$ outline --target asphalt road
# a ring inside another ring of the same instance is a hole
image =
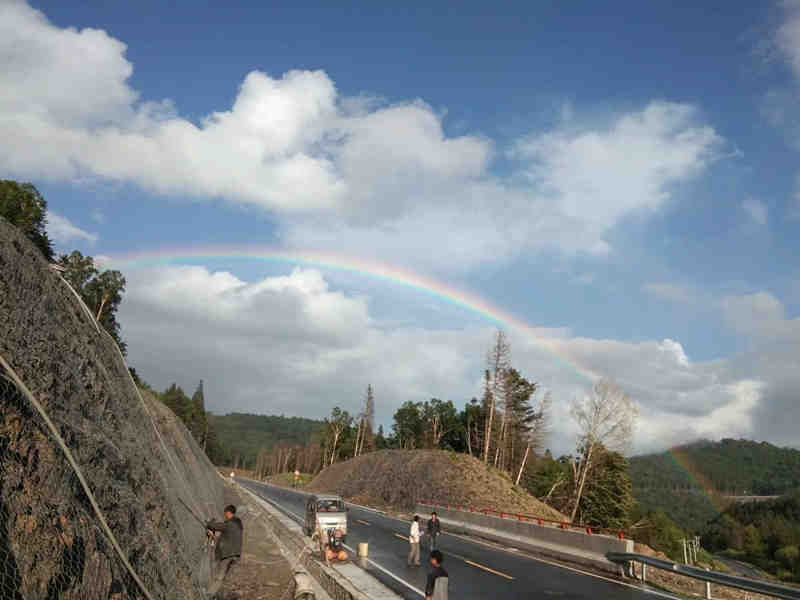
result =
[[[439,538],[439,547],[445,557],[444,567],[449,573],[451,598],[461,600],[529,600],[533,598],[554,598],[566,600],[654,600],[673,597],[663,593],[635,587],[590,574],[541,561],[521,553],[457,536],[444,534]],[[359,542],[369,542],[369,561],[365,567],[387,586],[408,600],[420,600],[424,587],[428,567],[410,568],[405,564],[409,546],[407,540],[409,523],[354,506],[349,504],[349,516],[347,545],[354,550]],[[302,520],[305,496],[295,491],[248,481],[239,480],[242,484],[295,517],[298,521]],[[424,565],[426,553],[423,545],[421,556]]]

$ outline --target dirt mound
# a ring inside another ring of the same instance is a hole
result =
[[[564,516],[513,484],[506,475],[495,469],[488,468],[480,461],[467,455],[435,450],[385,450],[368,454],[330,466],[317,475],[308,488],[314,491],[335,492],[352,501],[374,506],[410,509],[420,500],[521,513],[550,519],[565,520]]]
[[[4,599],[132,599],[145,597],[113,545],[113,537],[153,598],[201,598],[204,530],[186,506],[202,519],[222,504],[222,486],[211,465],[183,425],[159,401],[138,394],[125,365],[108,334],[96,328],[94,321],[33,245],[14,228],[0,218],[0,354],[38,400],[59,434],[54,435],[32,403],[9,381],[9,373],[0,366],[0,596]],[[57,441],[59,436],[70,450],[112,533],[107,534],[77,475]]]

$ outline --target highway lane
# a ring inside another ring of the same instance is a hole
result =
[[[601,577],[537,560],[524,554],[482,543],[459,536],[441,535],[439,546],[445,556],[445,566],[450,576],[450,597],[462,600],[518,600],[549,597],[570,600],[610,599],[617,600],[655,600],[673,597],[663,593],[644,589]],[[408,600],[421,600],[428,568],[424,547],[421,553],[423,568],[409,568],[406,563],[408,548],[408,523],[349,504],[349,528],[347,545],[354,549],[359,542],[367,542],[369,546],[369,562],[365,567],[383,583]],[[244,486],[301,520],[306,496],[292,490],[270,486],[251,481],[239,480]]]

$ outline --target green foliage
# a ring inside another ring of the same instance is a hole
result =
[[[618,529],[626,529],[630,526],[635,502],[632,492],[632,486],[628,470],[628,460],[622,455],[600,447],[595,453],[594,466],[587,477],[583,495],[578,508],[576,521],[590,526]],[[575,475],[570,457],[565,457],[555,460],[550,456],[537,458],[534,465],[521,482],[531,493],[560,511],[565,513],[573,498],[572,493],[575,486]]]
[[[118,270],[99,271],[96,266],[94,260],[91,256],[85,256],[77,250],[68,255],[62,254],[58,260],[58,264],[64,268],[63,277],[76,291],[80,295],[102,327],[112,336],[125,355],[127,347],[121,336],[120,326],[117,320],[117,312],[125,290],[126,280]]]
[[[46,201],[34,186],[29,183],[21,183],[9,180],[0,180],[0,217],[4,218],[22,231],[25,236],[34,243],[48,261],[53,261],[54,253],[51,242],[46,231],[47,207]]]
[[[189,398],[182,389],[174,383],[162,393],[158,397],[184,424],[212,462],[216,464],[224,464],[229,455],[220,442],[213,427],[208,420],[209,414],[205,412],[203,389],[201,381],[193,397]]]
[[[595,463],[580,501],[579,512],[581,522],[588,525],[620,529],[626,529],[630,524],[631,512],[635,502],[632,491],[632,485],[628,470],[628,461],[624,456],[616,452],[603,451],[596,456]]]
[[[423,446],[422,440],[424,431],[424,424],[422,416],[422,402],[417,402],[407,401],[394,413],[393,434],[394,438],[398,447],[405,449],[411,449],[418,448]]]
[[[325,429],[324,421],[293,417],[260,415],[241,413],[231,413],[224,416],[209,414],[209,422],[218,437],[221,444],[228,452],[222,464],[228,464],[237,459],[242,468],[254,468],[260,451],[264,449],[268,451],[279,444],[301,445],[320,438]]]
[[[662,552],[675,561],[683,562],[683,546],[681,540],[685,538],[686,534],[669,518],[665,512],[660,510],[642,514],[641,506],[635,506],[631,513],[633,524],[630,530],[636,541],[645,544],[658,551]]]
[[[800,490],[776,499],[760,502],[741,502],[730,505],[725,512],[707,526],[702,536],[702,544],[714,552],[720,552],[752,563],[784,580],[800,582]]]
[[[767,443],[742,440],[725,439],[719,442],[702,441],[677,448],[665,453],[634,457],[629,462],[636,500],[648,510],[663,510],[677,523],[690,533],[698,533],[720,513],[717,506],[724,505],[726,495],[778,495],[800,486],[800,451],[777,447]]]

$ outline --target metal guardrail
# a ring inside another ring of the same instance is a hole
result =
[[[578,530],[582,531],[590,535],[597,534],[610,535],[622,540],[627,539],[624,531],[618,529],[608,528],[602,528],[534,516],[505,511],[452,504],[446,504],[432,501],[418,500],[418,504],[426,506],[445,508],[449,510],[458,510],[464,512],[480,513],[486,515],[496,516],[503,519],[517,520],[523,522],[538,523],[539,525],[550,524],[561,529]]]
[[[611,561],[621,564],[634,563],[642,563],[642,580],[646,581],[646,567],[649,566],[707,582],[706,583],[706,598],[710,598],[710,584],[728,587],[788,600],[800,600],[800,588],[795,588],[763,580],[753,579],[721,573],[716,571],[710,571],[670,561],[633,553],[609,553],[605,556]]]

